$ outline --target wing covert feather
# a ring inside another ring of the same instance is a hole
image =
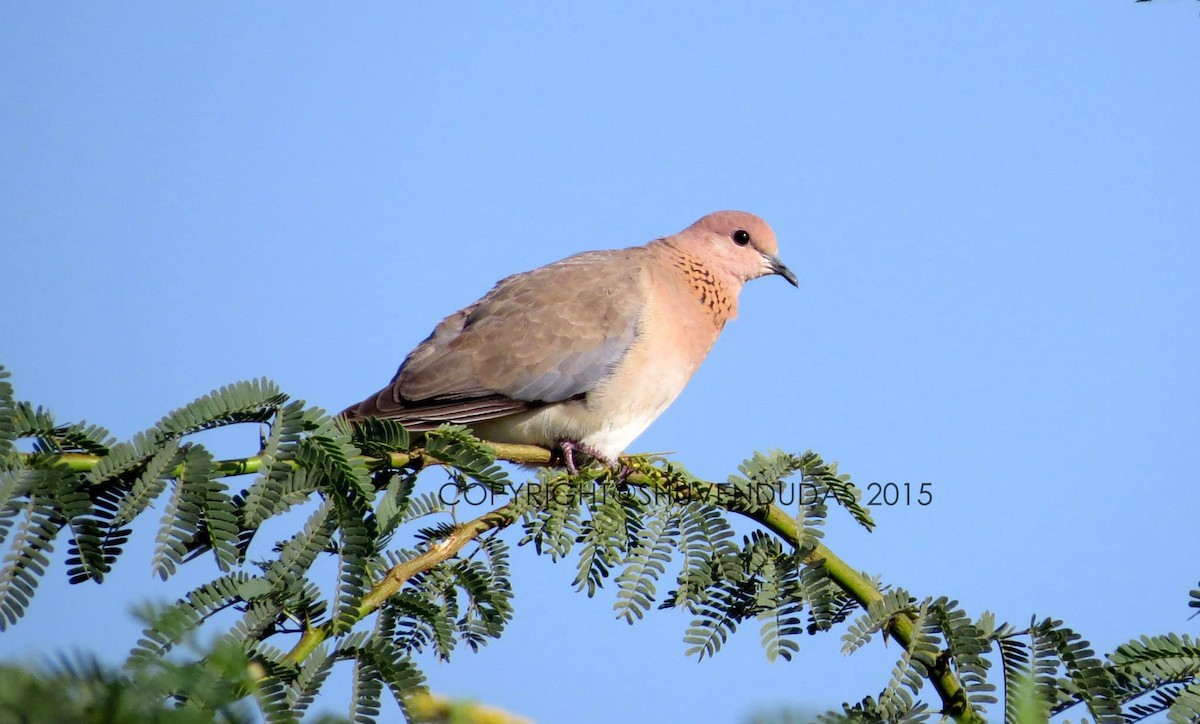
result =
[[[636,340],[643,301],[639,247],[624,250],[589,252],[503,279],[477,302],[445,318],[405,360],[389,387],[346,411],[355,416],[390,417],[405,421],[470,423],[584,395],[603,381]]]

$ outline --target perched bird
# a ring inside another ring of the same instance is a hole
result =
[[[628,249],[585,252],[502,280],[479,301],[445,318],[406,358],[389,385],[341,414],[352,421],[373,417],[397,420],[412,431],[428,431],[443,423],[463,424],[481,438],[495,442],[537,444],[559,452],[567,468],[575,473],[575,451],[614,466],[618,455],[671,404],[705,357],[728,320],[736,316],[738,295],[745,281],[776,273],[797,287],[797,277],[778,259],[776,236],[764,220],[746,212],[724,211],[705,216],[681,232]]]

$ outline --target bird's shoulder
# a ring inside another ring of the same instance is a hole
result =
[[[532,270],[512,275],[501,280],[479,301],[460,311],[463,329],[479,324],[518,325],[524,329],[546,326],[548,334],[555,335],[563,328],[579,327],[573,334],[585,337],[606,336],[622,333],[627,325],[634,324],[645,301],[645,290],[649,278],[645,268],[645,256],[641,247],[626,249],[583,252]]]
[[[633,247],[626,249],[600,250],[582,252],[534,269],[514,274],[500,280],[481,302],[493,297],[534,292],[548,293],[567,288],[584,289],[611,288],[628,288],[640,283],[646,259],[644,247]]]
[[[416,400],[440,397],[497,393],[520,400],[557,401],[587,392],[603,379],[634,342],[646,297],[642,253],[636,248],[620,250],[586,252],[500,280],[482,299],[445,318],[428,338],[411,353],[395,379],[401,396]]]

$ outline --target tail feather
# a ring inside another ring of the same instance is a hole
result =
[[[389,386],[358,403],[350,406],[341,412],[340,416],[352,422],[368,418],[393,419],[414,431],[427,431],[446,423],[466,425],[507,416],[528,410],[539,405],[498,395],[492,395],[463,399],[435,399],[413,402],[396,395],[393,387]]]

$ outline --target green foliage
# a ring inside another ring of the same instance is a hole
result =
[[[307,476],[303,476],[301,487],[295,487],[295,461],[302,439],[302,433],[317,428],[317,419],[313,411],[307,410],[301,401],[293,401],[279,407],[275,417],[267,428],[267,434],[263,436],[259,455],[261,462],[260,472],[253,482],[238,499],[242,519],[247,526],[255,526],[305,500]]]
[[[49,562],[47,554],[53,551],[53,540],[61,527],[55,520],[53,505],[33,492],[40,489],[39,480],[50,476],[55,483],[62,471],[57,467],[44,474],[31,473],[23,477],[30,484],[23,500],[12,500],[6,506],[4,517],[16,517],[18,521],[9,546],[10,551],[0,568],[0,631],[15,623],[24,613]]]
[[[426,435],[424,443],[425,453],[435,459],[453,463],[445,468],[461,489],[469,487],[471,481],[496,493],[505,493],[508,487],[508,476],[496,463],[495,452],[491,447],[472,436],[465,427],[452,425],[443,425]]]
[[[851,482],[849,474],[838,474],[837,463],[826,464],[814,451],[808,451],[799,458],[799,468],[803,474],[802,483],[817,491],[817,498],[823,501],[827,498],[826,492],[862,526],[868,530],[873,530],[875,523],[868,509],[861,504],[862,494],[860,489]]]
[[[741,475],[731,474],[728,478],[728,486],[732,493],[730,508],[735,510],[752,511],[761,510],[773,503],[784,488],[786,479],[801,468],[801,461],[799,457],[776,450],[767,454],[756,452],[737,467]]]
[[[875,525],[851,479],[815,453],[754,452],[723,485],[699,480],[673,461],[639,457],[629,478],[591,467],[574,476],[544,467],[526,486],[514,487],[492,447],[453,425],[415,436],[394,422],[370,420],[352,427],[288,397],[265,379],[226,386],[173,412],[126,442],[115,441],[98,425],[57,423],[49,411],[15,400],[7,371],[0,370],[0,630],[17,624],[32,602],[59,537],[67,538],[67,580],[101,582],[123,552],[131,530],[157,505],[162,512],[150,569],[164,579],[209,552],[217,574],[165,609],[147,615],[146,629],[120,672],[80,658],[39,671],[13,669],[0,677],[0,706],[38,706],[21,697],[57,686],[73,690],[63,712],[109,697],[130,719],[242,721],[245,715],[283,723],[306,715],[334,668],[348,667],[354,683],[350,720],[374,721],[389,697],[409,716],[414,695],[425,691],[417,656],[450,660],[457,650],[476,650],[502,635],[514,615],[510,549],[498,533],[519,523],[520,543],[555,561],[575,555],[575,587],[590,596],[615,581],[614,614],[632,625],[655,609],[679,611],[689,618],[683,634],[687,655],[714,657],[740,626],[754,622],[768,661],[789,660],[799,652],[801,637],[840,629],[847,654],[881,637],[899,642],[896,662],[878,693],[819,716],[818,721],[926,721],[938,709],[972,722],[996,700],[992,664],[999,660],[1006,722],[1037,721],[1079,705],[1097,722],[1134,721],[1160,713],[1177,722],[1200,719],[1200,645],[1187,635],[1148,636],[1123,644],[1104,662],[1076,632],[1049,618],[1020,631],[985,614],[975,621],[949,597],[918,598],[846,566],[824,545],[830,507],[842,508],[867,531]],[[220,426],[257,426],[262,450],[251,458],[219,461],[191,435]],[[294,528],[273,545],[258,533],[291,511]],[[458,514],[481,497],[496,501],[492,511],[466,522]],[[449,485],[421,489],[430,466],[445,472]],[[211,632],[218,643],[201,653],[191,644],[200,632]],[[794,510],[780,510],[792,487],[797,491]],[[1191,592],[1191,607],[1200,609],[1200,590]],[[942,707],[925,702],[935,688]],[[744,534],[733,521],[752,524]]]
[[[507,545],[495,538],[480,542],[481,560],[460,559],[439,565],[414,577],[411,586],[388,600],[381,610],[381,629],[404,650],[419,652],[430,648],[440,660],[449,661],[460,640],[473,650],[478,650],[490,639],[499,637],[512,616],[512,593],[510,584]]]
[[[1061,622],[1047,619],[1035,626],[1039,635],[1050,642],[1067,674],[1067,679],[1059,682],[1060,690],[1082,700],[1098,723],[1122,721],[1122,715],[1111,674],[1095,656],[1088,642],[1071,629],[1063,626]],[[1071,704],[1062,704],[1057,709],[1064,709]]]
[[[935,628],[931,619],[931,605],[925,600],[912,614],[913,628],[917,633],[901,653],[888,683],[878,698],[877,709],[887,719],[901,719],[912,714],[914,706],[913,696],[918,694],[925,680],[933,671],[938,653],[938,642]]]
[[[17,437],[16,414],[16,406],[12,384],[7,380],[12,374],[0,366],[0,472],[8,470],[15,458],[16,450],[14,444]]]
[[[215,505],[225,505],[219,512],[218,529],[223,537],[221,550],[227,550],[230,544],[228,539],[236,539],[236,529],[232,522],[233,517],[232,504],[223,494],[225,486],[214,479],[213,457],[204,447],[188,445],[180,449],[180,464],[177,469],[172,493],[161,521],[151,568],[164,580],[174,573],[188,551],[189,546],[208,530],[207,504],[211,496]],[[222,570],[228,570],[230,563],[218,555]]]
[[[873,697],[867,696],[862,701],[852,705],[848,703],[842,705],[841,711],[830,711],[816,717],[815,721],[821,724],[856,724],[862,722],[884,722],[902,724],[928,721],[930,717],[927,705],[920,702],[907,711],[899,712],[882,704]]]
[[[131,666],[147,666],[162,658],[177,645],[193,637],[195,631],[204,620],[225,609],[245,601],[253,600],[256,589],[249,585],[254,579],[247,574],[240,572],[226,575],[198,587],[173,606],[156,612],[152,610],[142,614],[141,618],[150,623],[144,632],[143,637],[131,652],[128,661]]]
[[[618,618],[622,618],[631,624],[642,618],[651,607],[656,595],[656,585],[670,563],[672,552],[678,544],[680,533],[678,515],[672,515],[665,511],[656,511],[656,515],[651,515],[646,526],[638,531],[636,541],[627,554],[628,563],[617,579],[619,589],[614,608]]]
[[[186,612],[180,605],[166,608],[145,607],[140,614],[150,630],[170,630],[189,649],[190,657],[183,662],[146,651],[129,659],[121,668],[109,666],[88,655],[63,656],[35,666],[11,664],[0,665],[0,721],[61,722],[68,724],[139,724],[144,721],[167,724],[199,724],[203,722],[247,723],[257,721],[256,708],[269,721],[293,722],[308,702],[293,707],[283,682],[271,674],[274,663],[260,652],[249,651],[239,642],[224,638],[204,647],[198,646]],[[317,719],[324,724],[341,721],[327,716]],[[302,681],[308,682],[314,677],[306,668]],[[313,667],[323,666],[319,657],[314,657]]]
[[[692,502],[680,507],[678,511],[680,530],[679,548],[682,553],[682,566],[677,579],[678,588],[669,593],[660,608],[676,607],[685,609],[688,613],[697,614],[699,605],[707,598],[709,591],[717,581],[740,575],[739,550],[734,540],[735,534],[720,509]]]
[[[987,673],[992,663],[982,656],[993,648],[984,630],[967,616],[958,606],[958,602],[940,597],[929,606],[929,621],[933,632],[940,635],[944,641],[944,654],[947,664],[956,675],[964,689],[971,705],[979,708],[998,702],[994,694],[996,687],[987,681]]]
[[[1196,691],[1200,690],[1200,644],[1191,636],[1172,634],[1142,637],[1121,645],[1103,663],[1094,655],[1088,642],[1057,620],[1035,618],[1027,629],[1018,632],[1006,624],[986,634],[986,638],[997,644],[1003,665],[1006,721],[1029,721],[1030,712],[1037,712],[1043,719],[1082,703],[1096,722],[1134,722],[1165,712],[1171,722],[1193,722],[1198,720]],[[992,626],[990,616],[978,626],[982,631]]]
[[[1119,646],[1109,657],[1111,663],[1109,670],[1115,679],[1115,687],[1123,701],[1128,701],[1153,691],[1148,703],[1135,704],[1129,708],[1134,720],[1144,718],[1165,711],[1170,722],[1194,722],[1200,719],[1200,641],[1187,635],[1168,634],[1155,636],[1144,636]]]
[[[849,626],[843,637],[843,654],[851,654],[869,642],[875,634],[884,629],[898,614],[913,612],[913,599],[904,589],[896,589],[887,592],[878,600],[871,603],[865,613]]]
[[[567,478],[563,473],[541,468],[537,473],[536,481],[522,488],[521,494],[529,504],[522,519],[525,534],[519,545],[533,543],[538,554],[548,555],[555,561],[569,554],[581,532],[582,520],[581,494],[584,483],[577,483]],[[580,585],[577,577],[576,586]]]
[[[174,724],[198,724],[214,722],[243,723],[255,722],[252,705],[238,701],[246,695],[228,683],[238,681],[248,687],[254,683],[246,677],[244,657],[241,672],[229,665],[237,656],[237,647],[224,647],[208,660],[204,666],[164,666],[162,670],[138,675],[110,668],[87,656],[64,657],[36,668],[0,664],[0,721],[59,722],[66,724],[133,724],[141,722],[159,722]],[[171,692],[180,696],[182,700],[175,704],[168,698]],[[236,678],[222,678],[231,672]]]

